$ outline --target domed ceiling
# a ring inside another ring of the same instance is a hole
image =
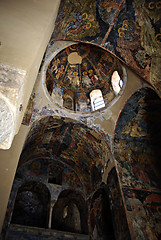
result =
[[[116,96],[112,87],[111,82],[111,77],[114,71],[118,71],[121,78],[123,78],[123,72],[121,64],[113,55],[106,51],[101,48],[90,44],[80,43],[69,46],[56,55],[50,62],[47,68],[46,75],[46,86],[49,93],[51,97],[55,100],[55,96],[60,95],[59,104],[63,102],[61,106],[74,111],[90,112],[91,110],[90,98],[89,95],[92,90],[96,89],[100,89],[102,92],[104,100],[106,105],[110,103]]]

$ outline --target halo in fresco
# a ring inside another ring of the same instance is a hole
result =
[[[59,97],[59,104],[68,109],[78,112],[91,112],[90,96],[89,96],[91,91],[95,89],[100,89],[104,98],[105,103],[106,107],[116,96],[111,83],[111,77],[114,71],[118,71],[120,78],[124,80],[123,68],[119,60],[115,56],[101,48],[97,46],[90,44],[80,43],[69,46],[61,51],[49,62],[46,73],[46,86],[49,93],[53,101],[55,101],[56,97]]]

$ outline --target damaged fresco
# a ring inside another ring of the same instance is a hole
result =
[[[112,157],[110,149],[102,136],[94,130],[81,123],[63,118],[55,118],[51,117],[45,117],[33,124],[27,138],[21,155],[12,189],[11,200],[8,206],[8,211],[6,217],[6,224],[11,223],[8,227],[4,228],[4,237],[7,233],[7,239],[13,239],[15,236],[15,227],[21,225],[16,235],[18,238],[20,233],[26,240],[25,228],[30,233],[30,226],[42,229],[42,234],[44,234],[44,229],[61,230],[58,236],[56,231],[53,232],[58,238],[60,234],[67,232],[81,234],[83,239],[88,234],[105,238],[106,233],[106,229],[104,221],[111,226],[111,218],[107,219],[106,213],[110,213],[110,205],[106,206],[106,201],[108,198],[107,185],[102,183],[102,177],[104,173],[105,160],[112,161]],[[36,230],[30,234],[36,239],[40,239]],[[108,232],[108,234],[114,238],[114,232]],[[64,239],[72,239],[71,235],[69,238],[63,235]],[[91,229],[89,233],[88,226],[89,220]],[[98,218],[100,223],[96,224]],[[98,210],[101,204],[102,209]],[[96,230],[99,233],[95,235]],[[77,239],[77,234],[74,238]],[[93,239],[97,239],[95,236]]]
[[[152,89],[148,88],[145,88],[138,91],[134,94],[131,97],[127,102],[120,115],[116,129],[114,144],[114,152],[117,163],[118,170],[126,205],[128,219],[130,220],[132,239],[154,239],[159,240],[161,236],[161,214],[160,210],[161,202],[161,185],[160,172],[161,168],[160,161],[160,151],[159,151],[161,144],[160,136],[161,132],[160,124],[161,120],[161,103],[160,99]]]
[[[107,185],[103,183],[102,183],[100,187],[96,190],[90,200],[89,213],[89,221],[90,223],[89,228],[90,234],[92,237],[92,239],[98,239],[100,238],[105,239],[107,238],[112,239],[114,240],[115,238],[114,230],[112,222],[112,217],[110,207],[109,197],[109,193],[107,189]]]
[[[113,55],[102,49],[96,46],[88,44],[82,43],[78,44],[72,45],[66,48],[56,55],[50,62],[47,68],[46,75],[46,86],[49,93],[51,97],[54,102],[61,106],[61,102],[63,101],[63,107],[76,112],[91,112],[90,92],[95,89],[100,89],[102,93],[106,107],[116,96],[116,95],[112,86],[111,79],[113,72],[117,71],[124,86],[124,79],[122,67],[121,62],[116,59]]]
[[[161,100],[157,94],[161,94],[161,72],[160,68],[161,60],[161,17],[160,13],[161,5],[160,1],[142,0],[96,0],[81,1],[67,0],[62,0],[52,36],[46,51],[38,78],[32,93],[22,123],[31,127],[21,154],[9,202],[4,228],[5,239],[51,239],[83,239],[95,240],[108,238],[119,240],[160,240],[161,236],[161,181],[160,176],[161,166],[160,162],[161,154],[160,150],[161,142]],[[89,93],[96,88],[101,88],[106,105],[104,109],[92,112]],[[23,209],[27,210],[29,214],[38,210],[38,214],[33,217],[39,225],[29,224],[30,220],[27,216],[22,221],[26,226],[15,227],[24,213],[19,211],[22,201]],[[111,77],[115,69],[123,83],[123,87],[117,95],[112,87]],[[29,226],[40,227],[42,230],[32,230]],[[39,218],[49,219],[45,222],[39,222]],[[46,198],[46,202],[41,194],[40,186]],[[64,45],[59,41],[71,43]],[[54,47],[56,41],[60,46]],[[74,63],[71,56],[77,59]],[[6,225],[11,222],[9,229]],[[26,230],[30,233],[28,237]]]
[[[66,166],[72,169],[75,173],[73,177],[76,181],[78,175],[80,180],[81,184],[79,184],[79,180],[77,180],[79,186],[83,185],[83,189],[84,193],[88,195],[95,187],[101,183],[102,179],[102,174],[104,170],[105,159],[112,159],[110,149],[102,136],[82,123],[71,121],[68,119],[62,118],[46,117],[35,123],[34,123],[30,131],[20,159],[19,166],[26,164],[25,171],[22,167],[22,172],[27,171],[29,177],[30,175],[29,170],[33,176],[33,171],[41,175],[41,173],[44,168],[44,164],[49,164],[53,161],[57,163],[60,162],[58,165],[62,166],[62,167]],[[27,163],[32,156],[32,159],[39,158],[44,158],[44,162],[40,165],[40,159],[35,168],[37,169],[33,169],[32,163]],[[64,172],[64,177],[67,183],[72,182],[72,174],[74,173],[68,171],[68,175],[65,175],[65,167]],[[45,160],[45,158],[50,159],[50,161]],[[28,169],[32,167],[32,172]]]
[[[142,190],[133,189],[127,188],[123,188],[127,210],[130,221],[133,231],[133,238],[138,240],[143,239],[141,240],[148,239],[154,239],[158,240],[161,239],[161,192],[154,192]]]
[[[120,173],[121,183],[125,186],[147,189],[156,190],[160,189],[160,171],[161,167],[160,162],[160,151],[156,150],[159,149],[161,144],[161,129],[160,125],[161,119],[161,103],[160,99],[157,95],[151,88],[145,88],[138,91],[134,94],[131,97],[127,102],[120,115],[116,129],[114,143],[114,151],[115,157],[118,163],[118,168]]]
[[[122,60],[138,74],[153,85],[160,95],[161,78],[160,80],[160,70],[159,66],[161,62],[161,34],[160,30],[161,26],[161,14],[160,16],[161,5],[160,1],[142,0],[141,1],[137,0],[130,1],[120,0],[112,1],[114,0],[83,1],[63,0],[60,5],[59,11],[54,30],[50,44],[59,39],[91,42],[99,45],[110,51]]]
[[[116,168],[112,168],[109,174],[107,179],[107,183],[108,195],[110,203],[110,207],[112,216],[115,235],[116,240],[120,240],[131,239],[131,234],[129,230],[129,224],[126,215],[125,207],[122,195],[122,191],[121,186],[119,181],[119,177]]]

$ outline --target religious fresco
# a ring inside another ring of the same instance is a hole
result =
[[[120,115],[116,129],[115,134],[114,145],[114,149],[115,159],[117,160],[119,173],[122,185],[137,188],[152,190],[156,190],[160,189],[160,171],[161,167],[160,162],[161,155],[159,150],[161,145],[161,128],[160,124],[161,120],[161,103],[160,99],[157,95],[152,89],[148,88],[143,88],[136,92],[131,97],[127,102]]]
[[[128,224],[126,215],[125,208],[121,191],[121,186],[119,182],[117,171],[115,167],[113,167],[108,176],[107,181],[108,196],[110,201],[110,209],[111,209],[113,224],[114,222],[115,239],[120,240],[122,240],[127,239],[127,240],[131,239],[129,229],[129,224]]]
[[[69,119],[59,118],[47,117],[40,120],[32,126],[28,136],[20,159],[19,166],[22,170],[19,173],[22,177],[24,169],[22,165],[27,164],[25,170],[28,174],[27,173],[26,180],[30,175],[37,177],[34,175],[39,175],[44,167],[45,161],[41,166],[40,162],[35,162],[28,164],[27,163],[32,155],[32,159],[41,158],[51,158],[50,162],[60,162],[62,167],[67,166],[72,170],[69,172],[64,170],[64,181],[69,185],[73,184],[77,182],[79,187],[83,186],[84,193],[88,195],[95,187],[101,183],[102,179],[103,170],[106,158],[111,159],[111,154],[110,149],[102,136],[82,123],[71,121]],[[32,170],[28,170],[31,168],[32,166]]]
[[[107,158],[111,161],[111,152],[109,147],[102,136],[82,123],[63,118],[54,118],[50,116],[36,121],[31,128],[27,138],[21,155],[12,189],[6,217],[6,224],[3,229],[3,235],[7,239],[11,239],[15,237],[14,226],[25,225],[27,230],[29,226],[48,229],[50,224],[52,229],[76,233],[88,234],[88,209],[90,204],[91,211],[97,203],[98,198],[102,196],[103,209],[107,212],[106,203],[107,194],[103,190],[93,195],[94,191],[101,185],[105,162]],[[107,220],[103,210],[101,219],[98,227],[102,226],[101,221]],[[31,236],[35,239],[39,239],[35,228]],[[104,224],[103,233],[98,233],[105,238],[106,228]],[[25,231],[20,236],[26,238]],[[19,239],[19,232],[17,232],[17,239]]]
[[[115,239],[114,234],[114,230],[113,221],[110,208],[110,204],[108,194],[107,188],[106,184],[101,184],[100,188],[97,189],[93,195],[90,200],[89,212],[90,232],[91,239],[100,239],[98,238],[105,239],[110,239],[114,240]]]
[[[161,88],[160,67],[159,69],[161,54],[161,34],[160,30],[161,26],[161,14],[160,16],[161,5],[159,0],[154,1],[148,0],[134,0],[130,1],[120,0],[110,0],[84,1],[62,0],[60,6],[54,30],[50,44],[59,39],[91,42],[100,45],[113,53],[122,60],[138,74],[153,85],[160,95]]]
[[[80,43],[78,44],[72,45],[66,48],[57,54],[50,62],[47,68],[46,75],[46,86],[49,93],[53,101],[62,107],[60,102],[63,102],[63,107],[76,112],[88,112],[92,111],[91,107],[90,92],[95,89],[100,89],[102,93],[106,107],[116,96],[114,90],[111,83],[111,77],[114,71],[117,71],[120,77],[123,87],[124,81],[123,70],[120,61],[118,61],[116,57],[99,47],[91,44]]]
[[[78,188],[76,189],[82,192],[83,192],[83,186],[78,176],[68,165],[64,164],[61,162],[53,159],[47,158],[41,158],[37,159],[34,159],[27,162],[25,164],[19,165],[16,174],[16,179],[19,181],[24,182],[31,181],[31,180],[40,182],[41,181],[42,181],[49,186],[48,187],[50,190],[51,198],[54,198],[59,195],[59,194],[62,189],[71,188]],[[50,186],[50,182],[53,186],[55,183],[54,188]],[[61,172],[59,172],[59,169],[61,169]],[[55,185],[59,185],[60,186],[55,186]]]
[[[54,37],[61,38],[78,39],[95,36],[100,30],[99,24],[97,20],[96,19],[96,2],[92,0],[86,1],[80,1],[80,0],[76,2],[69,0],[65,1],[61,1],[60,7],[55,26]]]
[[[133,231],[133,239],[144,240],[144,239],[159,240],[161,239],[161,192],[154,192],[142,190],[133,189],[127,188],[123,188],[127,210],[130,221]]]

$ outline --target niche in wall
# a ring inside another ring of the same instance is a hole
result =
[[[46,228],[48,227],[48,223],[50,196],[49,190],[47,188],[44,184],[35,182],[31,182],[25,184],[18,189],[17,197],[16,197],[12,218],[11,223],[29,226],[39,227],[42,228]]]
[[[83,197],[80,193],[74,190],[65,190],[60,193],[60,194],[57,201],[54,206],[52,214],[52,228],[55,229],[68,232],[81,233],[88,234],[87,211],[87,207],[86,202]]]

